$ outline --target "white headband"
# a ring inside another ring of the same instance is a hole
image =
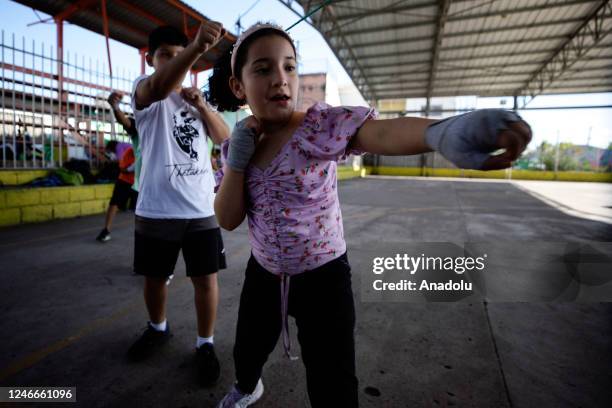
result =
[[[279,31],[288,36],[288,34],[284,31],[282,27],[274,24],[268,23],[257,23],[246,30],[241,34],[236,42],[233,46],[233,49],[231,53],[231,65],[232,75],[236,76],[235,75],[235,70],[236,58],[238,53],[238,49],[243,42],[251,35],[260,30],[265,29],[273,29]]]

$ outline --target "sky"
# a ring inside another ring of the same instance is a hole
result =
[[[524,119],[529,122],[534,133],[534,139],[530,147],[534,147],[544,140],[554,143],[558,141],[590,145],[605,148],[612,142],[612,109],[563,110],[527,111],[519,112]],[[245,28],[258,21],[271,21],[287,28],[300,18],[278,0],[238,0],[208,1],[186,0],[188,4],[206,16],[221,23],[232,32],[236,33],[235,23],[240,15]],[[290,30],[298,48],[300,68],[301,73],[329,72],[339,85],[350,84],[351,80],[321,35],[305,21]],[[21,36],[25,37],[28,48],[33,41],[55,46],[55,24],[30,24],[38,20],[36,14],[29,8],[9,0],[0,0],[0,15],[11,17],[0,20],[0,28],[4,31],[5,41],[10,40],[12,33],[16,34],[17,42],[21,44]],[[106,64],[106,51],[104,37],[71,24],[66,24],[64,28],[64,48],[80,58],[99,60],[101,64]],[[560,106],[612,105],[612,93],[594,94],[539,96],[530,103],[528,107]],[[139,72],[140,59],[136,49],[111,40],[110,46],[114,72],[126,71],[126,75],[137,76]],[[512,107],[511,98],[473,98],[458,98],[456,106],[465,108]],[[39,12],[42,19],[49,16]],[[502,99],[506,101],[505,105],[501,104]],[[294,9],[301,10],[296,4]]]

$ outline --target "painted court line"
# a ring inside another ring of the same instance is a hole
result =
[[[8,365],[0,370],[0,382],[28,368],[33,366],[52,354],[62,350],[79,340],[105,327],[137,310],[141,309],[144,305],[143,299],[139,298],[111,315],[107,317],[101,318],[82,328],[72,335],[66,337],[36,351],[32,352]],[[191,281],[185,277],[169,287],[175,292],[179,288]],[[245,251],[250,251],[250,245],[245,245],[236,251],[236,256],[243,256]]]

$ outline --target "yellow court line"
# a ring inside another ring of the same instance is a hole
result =
[[[433,207],[411,208],[383,207],[385,208],[383,209],[380,207],[374,207],[374,209],[380,209],[377,214],[373,214],[373,218],[380,217],[387,215],[399,215],[406,212],[413,212],[441,210],[447,210],[458,209],[455,207]],[[343,214],[343,220],[349,220],[353,221],[359,219],[367,218],[372,216],[371,212],[368,211],[373,211],[371,208],[370,210],[362,213],[354,213],[346,215]],[[381,214],[380,211],[384,211]]]
[[[5,243],[0,243],[0,247],[21,244],[27,244],[50,240],[67,237],[80,234],[86,232],[100,230],[100,226],[82,229],[68,233],[63,234],[53,235],[43,237],[29,240],[9,242]],[[115,227],[120,226],[125,226],[134,222],[133,220],[129,220],[131,221],[126,221],[115,223],[114,224]]]
[[[48,356],[65,348],[84,337],[93,333],[99,329],[105,327],[123,317],[127,315],[131,312],[142,307],[143,303],[143,299],[138,299],[108,317],[101,318],[82,328],[75,334],[66,337],[48,346],[28,354],[24,357],[19,359],[0,370],[0,382],[36,364]],[[170,287],[175,292],[179,288],[185,285],[190,279],[181,279]],[[245,251],[250,251],[250,245],[245,245],[237,250],[236,253],[242,256]]]
[[[76,341],[100,328],[105,326],[126,315],[138,306],[141,306],[142,300],[131,302],[127,307],[126,307],[108,317],[99,319],[70,336],[64,338],[48,346],[31,353],[0,370],[0,381],[3,381],[7,378],[21,371],[34,365],[48,356],[65,348]]]

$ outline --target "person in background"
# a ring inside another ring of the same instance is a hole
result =
[[[120,108],[120,104],[123,94],[115,91],[110,94],[107,100],[111,107],[116,120],[121,124],[126,132],[130,137],[132,146],[136,160],[135,162],[134,175],[134,182],[131,188],[137,192],[138,192],[138,181],[142,163],[141,162],[140,141],[134,117],[126,115]],[[135,207],[135,200],[134,205]]]
[[[134,118],[128,116],[120,109],[121,93],[114,91],[109,96],[107,100],[117,121],[121,124],[126,132],[130,136],[132,143],[131,147],[128,143],[121,143],[112,141],[107,143],[105,151],[119,161],[120,173],[117,181],[113,190],[113,194],[106,213],[105,225],[101,232],[97,236],[96,240],[100,242],[108,242],[111,238],[110,230],[114,218],[119,209],[126,210],[129,202],[129,209],[135,209],[138,193],[137,180],[141,161],[140,157],[139,140]],[[124,167],[121,167],[124,154],[129,150],[131,150],[123,161]],[[130,184],[128,189],[126,184]]]
[[[106,145],[106,152],[112,156],[118,158],[119,166],[119,175],[115,183],[112,194],[106,214],[104,227],[95,240],[103,243],[108,242],[111,238],[110,230],[115,216],[119,210],[134,209],[137,201],[138,193],[131,188],[134,183],[134,172],[136,160],[133,147],[127,143],[122,143],[115,141],[109,141]]]

